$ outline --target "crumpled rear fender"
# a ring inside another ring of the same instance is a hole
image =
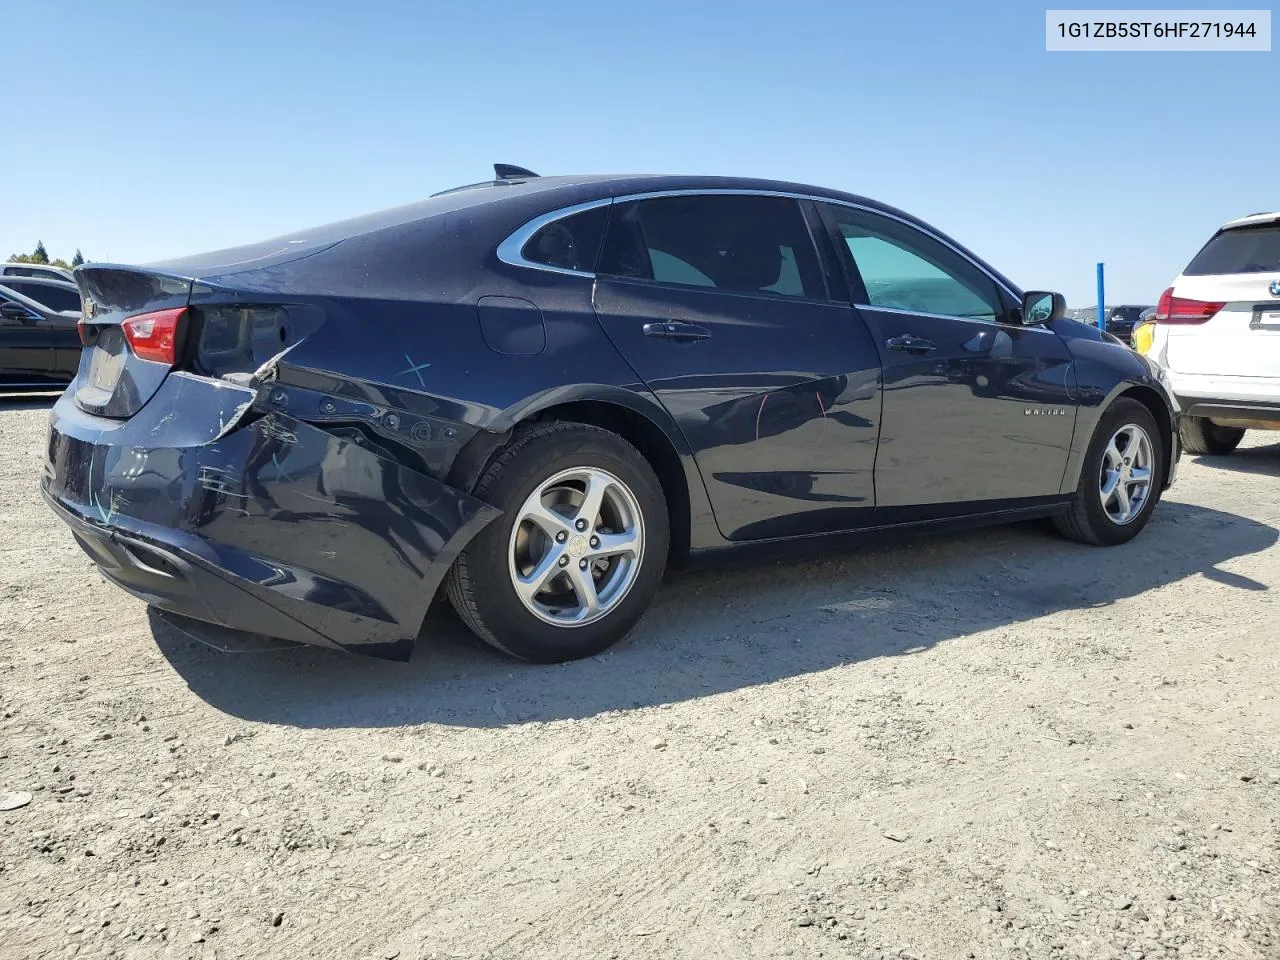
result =
[[[298,637],[398,659],[408,655],[435,592],[457,553],[500,511],[438,481],[298,419],[276,412],[238,426],[254,399],[254,390],[176,372],[138,415],[119,423],[81,413],[67,394],[53,409],[44,486],[46,496],[80,523],[156,545],[238,587],[299,625]],[[214,609],[218,621],[244,630],[242,619]]]

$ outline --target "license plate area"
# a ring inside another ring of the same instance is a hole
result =
[[[1253,309],[1249,326],[1250,330],[1259,330],[1280,331],[1280,302],[1270,304],[1256,304]]]
[[[127,347],[121,330],[117,327],[112,327],[100,332],[92,349],[88,374],[89,383],[96,390],[109,394],[113,392],[123,371],[127,357]]]

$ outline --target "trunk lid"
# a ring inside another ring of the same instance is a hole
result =
[[[80,267],[75,273],[82,295],[81,339],[84,345],[79,372],[73,384],[75,404],[87,413],[114,418],[127,418],[136,413],[156,392],[171,368],[169,364],[140,358],[130,349],[120,325],[130,317],[161,310],[185,308],[189,302],[192,286],[192,279],[159,273],[136,267],[95,264]],[[183,330],[180,323],[178,347],[181,351]]]
[[[125,419],[137,413],[154,395],[170,371],[176,367],[214,376],[251,371],[260,363],[293,342],[285,328],[285,311],[195,309],[192,298],[204,303],[232,302],[244,306],[242,297],[232,288],[234,275],[266,270],[307,257],[334,246],[341,238],[324,234],[278,239],[150,265],[85,264],[75,271],[84,306],[81,327],[84,348],[74,390],[75,404],[87,413]],[[174,365],[140,357],[130,347],[121,324],[138,315],[185,308],[177,328]],[[313,321],[293,324],[299,335],[314,327]]]

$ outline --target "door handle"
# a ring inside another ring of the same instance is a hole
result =
[[[886,346],[892,350],[909,353],[926,353],[936,350],[936,345],[931,341],[908,334],[902,336],[890,338],[886,341]]]
[[[685,321],[672,321],[644,323],[643,332],[645,336],[649,337],[687,342],[705,340],[711,337],[711,331],[705,327]]]

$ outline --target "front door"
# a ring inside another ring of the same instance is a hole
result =
[[[873,343],[847,303],[829,300],[824,274],[799,202],[789,198],[728,194],[694,194],[615,203],[597,274],[594,299],[597,314],[610,339],[679,425],[695,454],[722,535],[733,540],[755,540],[854,528],[869,523],[874,506],[873,475],[879,415],[879,358]]]
[[[54,361],[53,333],[48,322],[35,311],[16,301],[0,297],[0,383],[17,384],[40,383],[50,376]]]
[[[996,509],[1007,502],[1056,496],[1059,492],[1075,424],[1075,403],[1071,396],[1072,360],[1064,343],[1048,328],[1022,325],[990,275],[959,251],[906,222],[858,208],[823,203],[838,249],[849,254],[854,300],[884,358],[884,399],[876,479],[878,522]]]

